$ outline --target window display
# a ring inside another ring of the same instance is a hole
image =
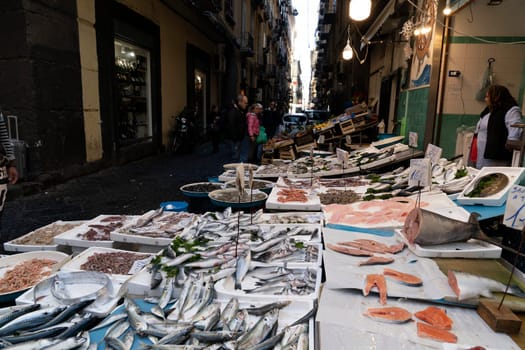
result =
[[[122,41],[115,40],[115,78],[117,89],[117,109],[118,113],[117,138],[123,144],[125,144],[152,137],[150,69],[149,51]]]

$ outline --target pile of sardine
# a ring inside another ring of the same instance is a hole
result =
[[[315,306],[302,317],[287,324],[279,324],[279,310],[288,306],[290,301],[274,302],[260,306],[240,307],[239,301],[234,297],[224,305],[216,300],[213,285],[213,280],[202,275],[191,274],[184,283],[177,298],[171,300],[175,282],[171,278],[165,285],[161,295],[158,299],[146,301],[154,304],[149,311],[144,311],[133,299],[125,298],[123,313],[115,313],[104,320],[94,329],[109,326],[103,337],[105,348],[120,349],[130,349],[137,340],[144,349],[293,349],[308,349],[308,321],[315,313]],[[185,345],[178,348],[174,345]],[[136,339],[135,335],[141,338]]]

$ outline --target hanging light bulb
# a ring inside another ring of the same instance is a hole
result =
[[[445,16],[449,16],[452,12],[452,9],[450,7],[450,0],[447,0],[446,3],[446,5],[443,11],[443,13]]]
[[[353,20],[360,21],[367,19],[369,17],[371,9],[371,0],[350,0],[349,11],[349,15]]]
[[[344,60],[349,60],[353,58],[353,50],[350,44],[350,40],[348,38],[345,48],[343,49],[342,56]]]

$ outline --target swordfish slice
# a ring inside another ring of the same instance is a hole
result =
[[[420,286],[424,283],[423,282],[420,277],[406,273],[401,272],[393,269],[388,268],[384,268],[384,275],[393,279],[405,285],[415,287]]]

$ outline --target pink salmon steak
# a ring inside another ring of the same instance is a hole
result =
[[[419,208],[415,208],[410,211],[405,220],[402,232],[410,244],[418,244],[422,246],[435,245],[457,242],[463,242],[472,238],[476,238],[486,240],[486,236],[480,229],[477,218],[477,214],[471,214],[467,223],[463,222]]]

